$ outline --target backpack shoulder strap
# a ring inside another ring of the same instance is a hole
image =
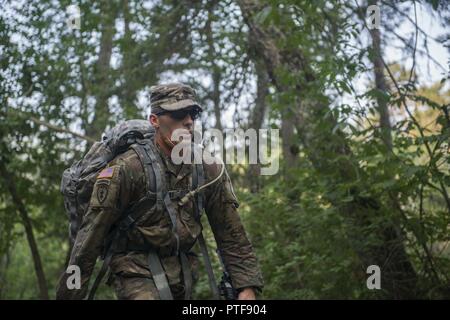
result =
[[[207,247],[206,242],[203,236],[203,232],[201,231],[198,237],[199,246],[203,257],[204,262],[208,277],[210,287],[212,291],[213,298],[217,300],[220,299],[220,295],[218,289],[211,261]],[[193,165],[192,184],[192,190],[195,190],[199,185],[203,185],[204,181],[204,174],[203,163],[198,164],[194,163]],[[196,218],[200,224],[200,220],[204,207],[204,195],[202,191],[195,195],[195,206],[194,204]],[[193,155],[194,158],[194,152]]]
[[[201,164],[194,164],[193,169],[193,179],[192,177],[193,183],[193,190],[194,190],[199,186],[203,185],[204,183],[204,172],[203,165]],[[201,191],[196,194],[196,215],[199,220],[203,212],[204,206],[204,195],[203,191]]]
[[[152,157],[150,157],[149,153],[146,147],[146,142],[149,140],[143,140],[130,146],[130,148],[134,150],[138,156],[140,160],[146,176],[147,186],[147,191],[153,192],[156,194],[161,193],[161,185],[162,181],[160,172],[155,172],[155,166],[152,162]]]
[[[176,218],[177,214],[171,196],[171,194],[168,190],[163,169],[161,164],[162,160],[155,150],[155,146],[152,140],[147,139],[138,142],[132,146],[138,155],[143,165],[147,178],[147,186],[148,184],[147,194],[145,198],[153,200],[156,195],[156,209],[159,210],[166,209],[167,212],[172,223],[172,230],[176,238],[177,242],[176,252],[178,253],[179,249],[179,238],[176,229]],[[133,218],[129,214],[127,219]],[[154,189],[154,192],[150,191]]]
[[[195,190],[199,186],[204,185],[204,174],[203,163],[198,164],[193,161],[197,158],[195,156],[195,152],[198,152],[194,145],[191,150],[193,150],[191,159],[193,164],[192,181],[192,190]],[[202,190],[196,194],[195,199],[195,217],[199,222],[204,208],[204,194]]]

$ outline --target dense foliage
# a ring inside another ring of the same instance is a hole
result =
[[[195,87],[206,110],[201,120],[204,128],[280,129],[282,145],[270,151],[280,155],[280,171],[272,176],[259,176],[260,165],[237,164],[228,166],[241,206],[239,210],[262,267],[265,283],[262,297],[267,299],[450,298],[450,153],[449,26],[450,12],[447,1],[240,0],[188,1],[150,0],[77,1],[81,13],[79,30],[67,25],[69,0],[18,1],[0,0],[0,230],[0,299],[54,299],[56,283],[66,263],[68,252],[68,224],[59,190],[61,174],[72,162],[80,158],[94,140],[99,139],[104,129],[124,119],[143,118],[148,114],[148,89],[158,82],[183,81]],[[381,266],[382,290],[368,290],[366,269],[372,263]],[[380,29],[370,29],[367,24],[367,5],[378,5],[381,13]],[[209,298],[207,275],[203,273],[195,290],[196,298]],[[440,35],[429,35],[420,21],[430,19]],[[440,61],[429,49],[446,47],[447,61]],[[97,296],[104,299],[115,298],[112,290],[104,285]],[[437,71],[432,78],[425,72],[427,64]],[[215,247],[212,234],[207,230],[211,250]],[[218,276],[220,271],[219,262],[214,260]]]

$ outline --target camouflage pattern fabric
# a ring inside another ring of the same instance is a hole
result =
[[[162,109],[168,111],[174,111],[182,109],[191,106],[195,106],[202,110],[200,105],[197,100],[197,96],[195,90],[189,86],[184,84],[178,83],[171,83],[173,84],[168,84],[153,86],[150,89],[151,94],[150,97],[150,101],[153,112],[156,109]]]
[[[146,180],[141,162],[134,150],[130,149],[117,157],[98,175],[86,214],[76,237],[69,264],[79,266],[81,271],[81,289],[68,289],[66,283],[69,274],[63,272],[57,290],[57,299],[83,299],[87,294],[88,286],[97,258],[102,252],[103,242],[110,230],[146,192]],[[120,249],[113,256],[110,264],[111,274],[108,282],[114,284],[118,299],[159,299],[152,280],[152,276],[147,263],[147,255],[144,248],[150,246],[156,250],[161,259],[172,293],[177,300],[184,297],[184,285],[179,256],[175,256],[176,239],[173,233],[170,219],[164,210],[158,210],[154,202],[138,209],[144,212],[121,241]],[[263,283],[256,257],[237,212],[238,202],[232,190],[231,182],[225,173],[219,181],[205,189],[205,211],[224,261],[236,289],[248,287],[262,288]],[[191,250],[203,228],[194,217],[194,204],[192,200],[182,207],[177,206],[177,231],[180,241],[180,250],[187,253],[195,277],[198,268],[198,259]],[[163,161],[163,168],[169,190],[189,190],[192,182],[192,165],[186,164],[176,165],[156,147]],[[205,181],[213,180],[220,173],[220,165],[204,165]]]

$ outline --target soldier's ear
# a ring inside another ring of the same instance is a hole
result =
[[[159,118],[154,114],[150,114],[149,120],[152,126],[156,129],[158,129],[160,125],[159,122]]]

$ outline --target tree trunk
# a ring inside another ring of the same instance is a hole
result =
[[[257,79],[257,88],[255,105],[252,111],[252,115],[250,119],[249,127],[257,131],[259,141],[259,130],[262,128],[267,108],[266,99],[268,92],[269,80],[265,66],[263,62],[260,58],[254,59]],[[260,189],[260,182],[261,166],[259,162],[258,163],[249,165],[249,169],[247,174],[250,191],[253,193],[257,193]],[[257,145],[258,159],[259,157],[259,142]]]
[[[93,85],[94,86],[93,90],[96,100],[93,120],[87,128],[86,135],[96,139],[100,139],[102,133],[108,123],[110,112],[109,114],[108,102],[111,92],[111,81],[110,76],[111,72],[110,63],[112,51],[115,24],[116,9],[113,2],[104,1],[101,5],[102,28],[101,29],[100,50],[98,59],[95,68],[95,79]]]
[[[5,296],[6,274],[10,263],[10,253],[8,248],[5,253],[1,258],[0,263],[0,300],[5,300]]]
[[[125,29],[123,43],[121,47],[123,58],[122,73],[125,81],[122,86],[122,105],[126,119],[130,119],[137,118],[139,111],[135,104],[136,94],[136,82],[137,80],[135,74],[137,68],[136,63],[137,60],[134,54],[136,44],[132,37],[132,32],[130,29],[130,24],[132,17],[130,13],[128,0],[123,0],[122,5]]]
[[[207,42],[208,48],[208,59],[212,64],[212,76],[213,88],[211,93],[210,91],[210,97],[213,103],[214,116],[216,121],[215,128],[223,132],[223,128],[221,120],[222,113],[221,106],[220,81],[222,77],[220,68],[215,62],[216,57],[217,59],[217,54],[214,47],[213,31],[211,26],[213,13],[212,12],[215,4],[213,2],[208,8],[208,20],[206,21],[205,28]]]
[[[27,239],[31,252],[34,264],[35,271],[37,278],[39,290],[40,299],[45,300],[49,299],[48,293],[48,289],[46,279],[41,260],[38,248],[34,236],[32,224],[27,211],[23,203],[21,198],[19,197],[15,183],[15,179],[12,174],[8,171],[3,161],[0,164],[0,173],[5,182],[7,186],[13,202],[21,218],[25,231]]]
[[[282,149],[283,156],[285,163],[285,168],[294,168],[297,166],[298,154],[298,147],[295,142],[297,138],[296,139],[294,128],[295,130],[294,117],[290,112],[286,109],[282,111],[281,127]]]
[[[393,222],[386,219],[380,222],[380,215],[384,209],[379,200],[372,197],[365,197],[359,196],[360,190],[355,187],[349,188],[347,193],[351,196],[351,200],[345,204],[341,199],[328,198],[340,214],[346,218],[349,228],[348,234],[354,248],[363,264],[364,273],[369,265],[377,265],[381,268],[384,292],[391,298],[401,299],[416,297],[415,291],[417,276],[405,249],[402,236],[397,227]],[[358,163],[352,160],[352,155],[343,135],[336,128],[337,120],[330,116],[328,99],[324,96],[315,98],[313,102],[304,101],[295,109],[289,106],[289,111],[294,115],[296,127],[305,150],[318,174],[330,179],[330,183],[353,184],[358,178]],[[300,48],[279,49],[274,41],[285,35],[273,25],[268,30],[257,24],[253,18],[261,9],[255,1],[249,0],[237,0],[243,14],[244,20],[258,45],[256,51],[260,53],[266,64],[268,72],[273,83],[280,93],[288,93],[295,95],[302,92],[304,86],[314,82],[315,77]],[[288,85],[280,80],[278,70],[288,70],[292,73],[302,75],[304,80],[302,84]],[[374,238],[378,241],[368,243],[368,237]]]
[[[372,39],[372,46],[373,54],[370,55],[371,61],[374,67],[375,83],[377,90],[381,93],[387,93],[388,89],[384,75],[384,66],[382,58],[381,38],[380,29],[375,28],[369,31]],[[377,102],[378,110],[380,117],[380,122],[381,136],[386,145],[388,150],[392,150],[392,143],[391,128],[390,117],[387,102],[381,95],[377,95]],[[369,1],[369,5],[376,5],[378,1],[374,0]]]

